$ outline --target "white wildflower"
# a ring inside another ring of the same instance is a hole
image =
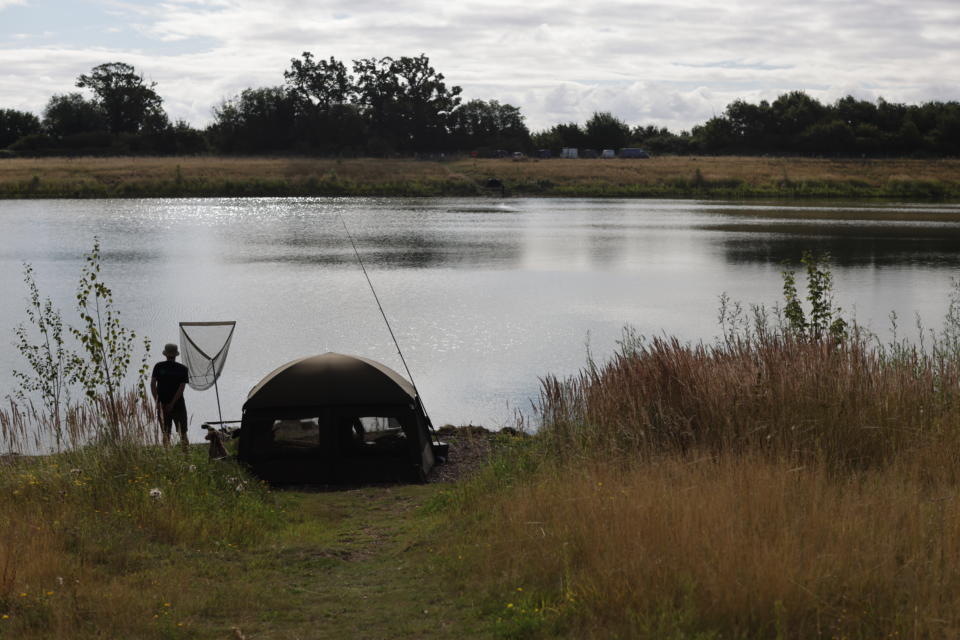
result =
[[[244,485],[241,483],[236,486],[236,491],[238,492],[242,492],[244,489]]]
[[[56,581],[59,586],[63,586],[64,582],[64,580],[61,576],[57,576],[56,579]]]
[[[72,468],[70,471],[70,473],[76,475],[78,475],[83,471],[79,468]]]
[[[197,468],[196,465],[191,464],[190,466],[189,464],[188,470],[191,472],[195,472]]]
[[[154,499],[158,500],[162,498],[162,491],[158,488],[152,488],[149,492],[149,496]]]

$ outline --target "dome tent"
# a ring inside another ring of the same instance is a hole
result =
[[[239,440],[239,456],[260,478],[277,483],[325,483],[423,480],[435,462],[426,416],[413,385],[400,374],[381,363],[369,359],[335,353],[326,353],[292,361],[269,373],[251,390],[244,405]]]

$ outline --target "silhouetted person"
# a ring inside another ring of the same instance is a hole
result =
[[[187,414],[183,395],[189,376],[188,367],[176,362],[179,351],[176,344],[166,344],[163,351],[166,360],[159,362],[154,366],[151,378],[151,391],[157,407],[158,416],[161,426],[163,444],[169,447],[172,428],[174,422],[180,435],[180,442],[185,451],[188,445],[187,428]]]

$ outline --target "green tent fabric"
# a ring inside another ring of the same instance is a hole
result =
[[[267,374],[249,393],[243,409],[238,456],[261,478],[276,483],[317,483],[423,481],[435,463],[434,451],[425,415],[412,383],[384,364],[365,358],[335,353],[326,353],[292,361]],[[365,431],[363,422],[389,424],[390,428],[374,432]]]
[[[398,373],[381,363],[364,358],[329,352],[321,355],[298,359],[283,365],[267,375],[249,393],[243,410],[261,409],[275,407],[296,407],[342,405],[400,405],[413,403],[416,395],[413,385]]]

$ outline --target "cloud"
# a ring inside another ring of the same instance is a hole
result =
[[[70,90],[77,75],[106,60],[126,60],[157,82],[170,114],[200,125],[210,121],[212,105],[246,87],[283,84],[282,72],[302,51],[341,59],[426,53],[451,84],[461,85],[467,98],[497,99],[521,106],[531,128],[543,128],[560,121],[582,121],[596,110],[609,110],[632,123],[686,128],[720,112],[735,98],[759,100],[800,88],[825,101],[848,94],[902,101],[960,98],[954,70],[960,66],[960,6],[953,0],[864,0],[857,3],[811,0],[801,5],[791,0],[677,0],[670,2],[605,0],[570,3],[553,0],[475,0],[384,3],[380,0],[330,0],[308,4],[295,0],[170,0],[156,4],[113,0],[100,6],[114,14],[103,28],[125,26],[140,34],[134,47],[72,46],[66,41],[39,46],[0,41],[0,105],[38,110],[52,93]]]
[[[26,0],[0,0],[0,11],[10,6],[17,5],[26,5]]]

